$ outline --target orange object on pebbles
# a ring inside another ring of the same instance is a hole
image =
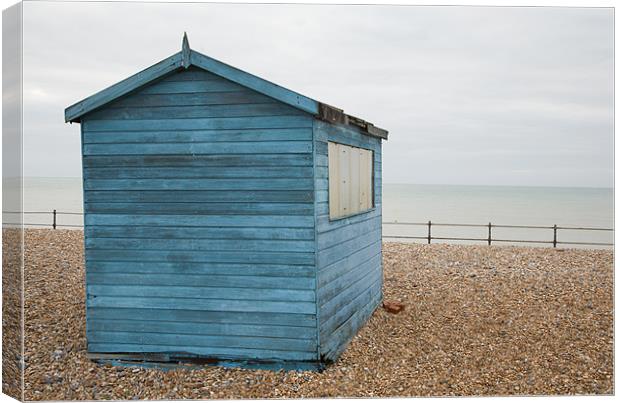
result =
[[[383,304],[383,308],[390,313],[396,314],[402,311],[405,307],[405,305],[399,302],[391,301],[384,301]]]

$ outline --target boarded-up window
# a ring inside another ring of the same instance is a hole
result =
[[[348,216],[366,211],[374,207],[373,186],[373,151],[365,149],[329,142],[328,146],[329,168],[329,207],[330,219]]]

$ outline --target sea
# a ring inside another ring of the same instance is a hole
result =
[[[432,239],[431,243],[450,243],[487,244],[488,224],[492,223],[492,243],[499,245],[551,246],[554,225],[560,227],[555,234],[559,247],[581,247],[594,248],[598,246],[566,244],[562,242],[614,243],[613,231],[603,230],[572,230],[565,227],[614,229],[614,193],[613,188],[493,186],[383,184],[383,233],[385,241],[418,242],[427,243],[429,220],[432,238],[465,238],[484,239],[484,241],[466,240],[444,240]],[[82,213],[82,182],[80,178],[59,178],[25,177],[24,182],[24,212],[24,221],[31,227],[50,226],[52,221],[52,210],[56,209],[59,228],[79,228],[83,223],[81,215],[63,213]],[[501,228],[493,225],[533,226],[546,228]],[[444,224],[465,224],[480,225],[475,227],[452,226]],[[515,241],[540,241],[540,243],[528,243]],[[419,239],[405,237],[425,237]]]

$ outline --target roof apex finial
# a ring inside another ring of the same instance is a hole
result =
[[[190,65],[190,54],[191,50],[189,44],[188,38],[186,32],[184,32],[182,43],[182,51],[183,67],[187,69]]]

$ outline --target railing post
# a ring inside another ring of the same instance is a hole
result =
[[[428,244],[431,244],[431,222],[429,219],[428,224]]]
[[[55,208],[53,211],[53,225],[52,223],[53,229],[56,229],[56,220],[57,212]]]
[[[553,247],[556,248],[557,244],[557,224],[554,224],[553,231]]]
[[[491,222],[489,222],[488,227],[488,244],[490,247],[492,240],[492,226]]]

